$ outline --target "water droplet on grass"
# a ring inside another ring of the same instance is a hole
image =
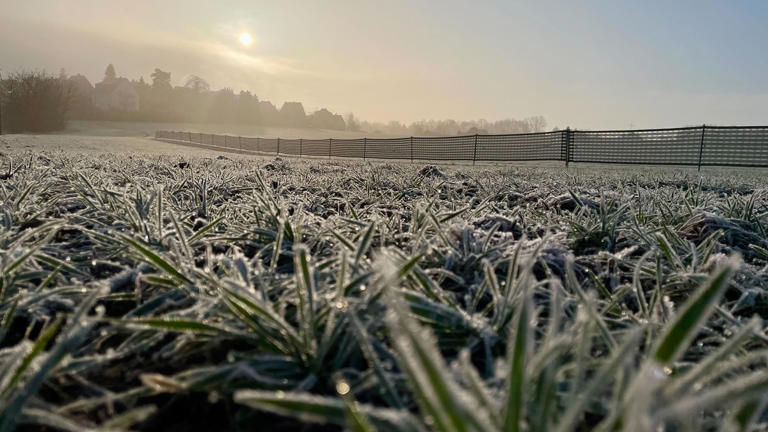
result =
[[[349,393],[350,389],[350,388],[349,384],[344,381],[339,381],[336,385],[336,389],[337,393],[341,395],[345,395]]]

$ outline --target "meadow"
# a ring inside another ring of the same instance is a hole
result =
[[[508,166],[463,167],[264,158],[220,153],[131,138],[77,138],[78,145],[67,149],[67,137],[3,137],[0,153],[0,430],[231,430],[376,431],[765,430],[768,387],[768,181],[764,171],[706,169],[703,173],[671,168],[522,167]]]
[[[294,139],[361,138],[365,136],[378,137],[387,137],[388,135],[380,133],[317,129],[318,128],[306,128],[276,127],[234,124],[208,123],[171,123],[115,121],[73,120],[68,122],[67,129],[56,134],[91,136],[144,137],[152,137],[157,130],[182,130],[191,132],[225,134],[233,136],[242,136],[272,138],[289,138]]]

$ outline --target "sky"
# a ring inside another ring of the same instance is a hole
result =
[[[93,82],[101,81],[107,64],[113,63],[119,76],[147,79],[156,66],[171,73],[175,86],[191,73],[204,78],[215,88],[245,89],[280,106],[285,101],[301,101],[308,110],[326,107],[337,113],[354,112],[357,117],[372,121],[413,121],[425,119],[492,120],[543,115],[549,127],[593,129],[668,127],[705,124],[768,124],[768,0],[649,0],[431,1],[287,0],[213,1],[191,0],[0,0],[0,73],[39,68],[57,74],[62,67],[70,74],[82,73]],[[240,42],[241,33],[249,34],[254,41],[247,46]]]

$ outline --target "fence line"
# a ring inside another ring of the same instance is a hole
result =
[[[558,131],[516,134],[450,136],[446,137],[359,138],[351,139],[291,139],[231,136],[190,132],[156,131],[155,138],[174,140],[241,150],[298,156],[409,160],[485,162],[542,161],[562,161],[567,166],[571,163],[645,164],[653,165],[712,166],[768,167],[768,126],[704,126],[661,129],[589,131],[567,129]]]

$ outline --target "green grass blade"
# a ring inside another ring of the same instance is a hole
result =
[[[229,331],[210,325],[195,321],[170,318],[136,318],[134,319],[115,321],[124,325],[142,327],[165,331],[178,332],[188,332],[198,334],[214,336],[226,335]]]
[[[40,335],[32,347],[30,351],[24,358],[22,362],[15,371],[9,382],[7,387],[0,392],[0,395],[6,396],[15,389],[16,385],[21,379],[23,375],[35,359],[41,354],[51,339],[58,331],[62,321],[61,316],[48,326]]]
[[[390,313],[386,318],[397,356],[399,366],[407,376],[409,386],[415,394],[423,415],[428,416],[434,421],[434,425],[439,431],[458,432],[474,430],[479,431],[490,431],[495,429],[477,402],[471,403],[472,397],[460,388],[454,380],[437,348],[434,338],[428,330],[422,328],[410,317],[403,312],[408,309],[395,293],[390,293]]]
[[[375,223],[370,223],[367,230],[366,230],[358,244],[354,262],[354,266],[357,267],[363,257],[367,252],[371,245],[376,228],[375,227]]]
[[[503,410],[503,425],[502,429],[506,432],[517,432],[521,430],[524,420],[523,399],[526,382],[525,371],[528,353],[532,345],[531,336],[530,321],[532,317],[532,306],[529,297],[525,295],[519,305],[513,335],[509,345],[511,349],[508,356],[508,360],[510,367],[507,375],[506,390],[506,398]]]
[[[215,219],[201,228],[193,235],[189,237],[187,241],[190,243],[193,243],[204,236],[206,233],[216,227],[225,217],[222,216]]]
[[[124,235],[121,235],[123,242],[126,243],[141,254],[145,259],[170,275],[177,278],[182,281],[188,283],[192,283],[189,279],[181,273],[172,265],[167,261],[138,242]]]
[[[309,264],[309,257],[308,250],[302,245],[297,245],[294,249],[294,268],[299,309],[301,320],[299,324],[303,335],[305,346],[311,351],[315,350],[317,342],[315,332],[315,288],[314,273]]]
[[[592,379],[583,390],[578,390],[576,397],[567,407],[565,412],[559,421],[555,430],[558,432],[564,432],[571,431],[583,413],[584,409],[612,379],[615,379],[615,375],[632,351],[636,348],[644,332],[644,328],[638,328],[628,335],[623,343],[613,351],[609,359],[604,362],[598,371],[596,371]]]
[[[347,409],[343,401],[335,398],[316,396],[304,393],[276,391],[272,392],[253,390],[239,390],[234,395],[234,401],[257,409],[281,415],[293,417],[306,422],[317,423],[329,423],[345,427],[348,423]],[[365,415],[379,432],[420,432],[424,430],[412,416],[405,411],[376,408],[366,405],[359,405],[359,411]]]
[[[667,326],[654,350],[653,355],[654,360],[661,365],[668,365],[678,358],[688,347],[688,345],[704,321],[710,314],[720,297],[727,287],[731,276],[738,266],[738,262],[732,258],[728,263],[721,268],[695,291],[677,314],[673,322]]]

